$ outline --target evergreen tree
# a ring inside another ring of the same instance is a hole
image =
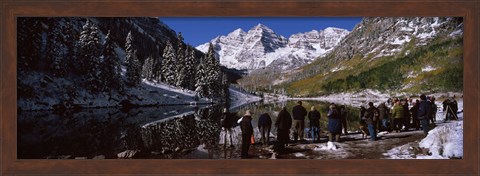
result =
[[[64,59],[65,55],[65,46],[63,38],[62,29],[58,22],[52,19],[51,18],[49,29],[47,36],[46,53],[45,58],[46,56],[46,63],[49,69],[54,75],[55,76],[64,76],[66,72],[66,63]]]
[[[221,87],[220,88],[221,80],[221,75],[220,65],[213,48],[213,45],[210,43],[209,49],[205,57],[204,64],[205,62],[205,73],[206,77],[205,78],[206,86],[208,87],[207,96],[212,98],[217,96],[218,98]]]
[[[158,82],[161,82],[162,80],[162,60],[161,62],[160,58],[156,58],[154,62],[153,71],[152,71],[154,75],[154,80]]]
[[[90,20],[87,19],[86,24],[81,28],[83,29],[81,33],[80,34],[79,40],[80,54],[79,60],[78,60],[76,65],[78,65],[79,70],[80,74],[85,74],[86,71],[88,67],[87,64],[88,64],[87,60],[90,56],[91,54],[89,51],[89,43],[91,36],[91,24]]]
[[[171,41],[168,41],[164,50],[163,56],[162,69],[162,73],[164,80],[164,82],[170,85],[176,85],[176,71],[177,67],[175,50],[170,42]]]
[[[206,81],[206,73],[204,60],[203,58],[200,62],[200,63],[196,68],[196,75],[195,92],[201,97],[207,97],[208,95],[208,89]]]
[[[80,39],[81,61],[83,64],[81,67],[81,74],[86,75],[86,79],[90,90],[95,91],[99,90],[101,87],[100,76],[101,72],[99,68],[101,62],[100,58],[101,52],[101,48],[99,32],[98,27],[94,23],[87,19],[86,23],[83,27],[83,31],[81,32]]]
[[[154,79],[154,66],[156,65],[155,61],[157,60],[150,56],[145,59],[142,70],[142,76],[148,80],[150,81]]]
[[[180,31],[177,37],[177,43],[176,62],[175,60],[176,65],[180,65],[182,66],[177,66],[176,69],[175,74],[176,72],[175,84],[177,87],[181,87],[186,88],[186,84],[187,80],[185,79],[186,77],[186,70],[184,66],[185,65],[186,55],[185,50],[186,52],[185,44],[184,46],[182,34],[181,35]]]
[[[65,57],[64,58],[66,62],[67,68],[72,68],[76,67],[75,63],[74,62],[76,59],[76,36],[75,32],[73,28],[73,25],[71,21],[71,18],[66,18],[65,25],[63,28],[63,39],[66,49]]]
[[[190,90],[195,90],[195,81],[196,67],[198,64],[197,60],[195,57],[194,49],[192,47],[188,46],[185,52],[186,52],[185,62],[184,66],[185,72],[185,76],[186,84],[185,88],[189,89]]]
[[[125,50],[126,56],[124,61],[125,65],[128,65],[131,60],[134,57],[132,56],[134,51],[133,50],[133,45],[134,39],[131,33],[131,31],[130,30],[127,36],[125,46]]]
[[[230,87],[228,80],[227,74],[226,73],[222,73],[222,82],[221,86],[222,86],[221,94],[222,92],[221,96],[224,97],[224,100],[228,105],[230,102],[229,96],[230,98],[229,89],[229,85]]]
[[[132,87],[134,87],[140,84],[141,82],[141,65],[138,57],[137,56],[137,52],[135,49],[133,53],[131,56],[131,60],[128,62],[127,67],[126,74],[127,84]]]
[[[17,62],[19,71],[23,71],[28,70],[35,69],[40,59],[39,54],[41,50],[42,42],[42,35],[41,37],[42,30],[39,18],[31,17],[19,17],[17,25],[17,40],[18,44],[17,51]]]
[[[103,84],[101,89],[105,90],[109,87],[112,88],[119,89],[121,85],[121,62],[116,53],[114,49],[115,49],[115,45],[110,33],[109,29],[108,33],[105,38],[104,46],[102,54],[103,54],[103,62],[101,80]]]

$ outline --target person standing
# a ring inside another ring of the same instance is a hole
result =
[[[413,121],[412,127],[416,129],[417,130],[419,130],[420,123],[418,117],[418,107],[419,103],[418,101],[414,101],[413,104],[412,108],[409,109],[411,110],[409,110],[412,117],[412,121]]]
[[[251,137],[253,134],[253,127],[251,123],[252,117],[252,113],[249,111],[251,110],[247,110],[245,114],[242,118],[242,120],[240,123],[242,134],[242,142],[241,157],[243,158],[247,158],[249,157],[248,153],[251,141]]]
[[[384,102],[380,104],[377,109],[378,109],[379,113],[379,119],[380,123],[379,128],[380,131],[387,131],[388,129],[388,114],[389,114],[388,110],[389,110],[385,104],[385,102]]]
[[[366,123],[364,119],[363,118],[365,114],[366,110],[364,106],[362,106],[364,105],[360,106],[360,112],[359,116],[360,120],[360,125],[366,125]]]
[[[305,117],[307,114],[307,113],[306,109],[302,106],[302,102],[300,101],[298,101],[296,106],[294,106],[292,112],[293,116],[294,134],[294,142],[296,143],[298,138],[301,140],[299,141],[304,141],[304,127],[305,129],[304,123]]]
[[[452,119],[451,117],[452,115],[451,110],[452,109],[451,106],[450,98],[449,100],[448,98],[444,100],[442,104],[443,104],[443,112],[445,113],[445,117],[444,122],[446,122],[448,120]]]
[[[423,93],[420,97],[421,100],[418,111],[418,119],[419,119],[423,130],[425,135],[427,135],[429,130],[429,126],[430,108],[430,104],[427,100],[425,95]]]
[[[347,111],[345,105],[341,105],[340,108],[339,112],[341,121],[342,123],[342,127],[344,135],[348,135],[347,124]]]
[[[378,116],[375,115],[378,114],[378,109],[373,106],[375,105],[371,102],[369,102],[368,105],[369,106],[363,118],[367,124],[370,136],[370,141],[375,141],[376,139],[376,123]]]
[[[458,120],[457,111],[458,113],[458,104],[456,100],[456,96],[454,95],[452,98],[451,105],[452,113],[452,117],[456,120]]]
[[[328,114],[327,112],[328,121],[329,139],[329,141],[333,142],[333,136],[335,136],[335,141],[338,142],[339,142],[342,128],[341,120],[340,119],[338,110],[336,108],[335,104],[331,103],[333,104],[330,104]]]
[[[430,101],[431,109],[430,119],[432,124],[435,124],[436,120],[437,108],[438,108],[436,104],[435,103],[435,97],[431,96],[433,97],[430,97]]]
[[[393,128],[397,133],[401,131],[400,130],[402,126],[402,122],[404,115],[404,109],[402,105],[400,105],[400,101],[398,99],[396,100],[395,101],[395,106],[394,104],[392,112],[393,124]]]
[[[264,113],[260,115],[258,122],[258,127],[261,134],[261,141],[263,145],[269,145],[270,133],[272,122],[271,118],[268,113]]]
[[[285,147],[286,144],[287,146],[290,140],[289,136],[290,132],[290,129],[292,125],[292,118],[286,107],[283,107],[281,111],[279,113],[276,120],[275,125],[277,129],[277,140],[278,142],[277,147],[277,151],[282,152]]]
[[[404,125],[403,123],[406,132],[407,131],[408,131],[411,125],[410,126],[411,120],[411,115],[409,111],[409,105],[407,99],[405,99],[402,101],[402,105],[404,109],[403,112],[404,112],[404,116],[403,121],[404,119]]]
[[[234,147],[232,137],[233,133],[233,129],[234,121],[235,121],[233,115],[229,112],[227,108],[224,108],[222,120],[222,127],[224,131],[224,146],[227,146],[227,135],[229,135],[230,139],[230,147]]]
[[[312,105],[311,110],[308,114],[308,116],[310,124],[310,128],[312,139],[312,143],[316,142],[315,141],[316,139],[319,143],[320,139],[320,125],[319,121],[321,117],[320,113],[316,110],[315,106],[313,106]]]

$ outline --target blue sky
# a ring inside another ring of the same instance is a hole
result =
[[[241,28],[245,31],[247,31],[256,25],[260,23],[267,26],[277,33],[287,38],[293,34],[310,31],[314,29],[317,30],[322,30],[328,27],[334,27],[346,29],[350,31],[354,28],[355,25],[361,21],[361,17],[257,17],[187,17],[189,18],[181,17],[160,17],[160,20],[177,32],[181,32],[185,40],[185,42],[193,46],[197,46],[207,42],[219,35],[226,35],[236,29]]]

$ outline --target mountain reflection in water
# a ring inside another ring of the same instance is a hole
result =
[[[48,111],[27,111],[18,113],[18,144],[17,155],[19,159],[85,159],[99,158],[114,159],[119,158],[120,153],[130,153],[121,157],[148,159],[199,159],[237,158],[240,146],[239,136],[235,137],[235,149],[224,150],[223,145],[223,134],[220,123],[222,116],[223,105],[206,107],[172,106],[133,109],[127,112],[123,112],[116,109],[91,109],[75,113],[58,115]],[[290,101],[277,104],[253,103],[231,111],[239,118],[249,109],[254,113],[252,122],[257,140],[259,137],[257,126],[259,116],[263,113],[269,113],[274,123],[282,106],[286,106],[290,113],[296,101]],[[304,101],[303,105],[308,111],[313,104],[321,113],[321,128],[325,129],[327,121],[326,112],[329,103],[314,101]],[[347,106],[348,112],[349,130],[355,130],[358,125],[358,109]],[[277,129],[273,126],[271,131],[274,137]],[[236,127],[236,135],[241,133],[240,129]],[[306,126],[310,122],[306,121]]]

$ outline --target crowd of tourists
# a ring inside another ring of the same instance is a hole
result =
[[[419,100],[414,100],[410,98],[391,98],[375,107],[374,103],[369,102],[366,107],[360,105],[359,118],[360,125],[359,129],[364,135],[368,135],[370,141],[374,141],[378,140],[377,134],[383,131],[398,132],[413,130],[422,130],[426,136],[431,127],[436,121],[437,107],[434,96],[428,97],[422,93]],[[308,136],[312,139],[311,143],[320,142],[320,123],[321,115],[315,106],[312,106],[308,112],[302,104],[302,101],[298,101],[296,106],[292,107],[292,115],[284,105],[279,113],[274,124],[269,114],[265,113],[259,115],[258,123],[258,127],[261,137],[260,141],[264,146],[270,144],[270,132],[272,125],[275,125],[277,134],[277,140],[273,148],[278,152],[282,152],[291,141],[290,133],[293,128],[293,143],[306,142],[305,137]],[[348,135],[347,124],[347,110],[345,105],[338,105],[331,103],[328,107],[327,116],[328,122],[327,126],[328,136],[328,141],[332,141],[341,142],[341,134]],[[241,158],[249,158],[248,152],[250,145],[254,142],[252,120],[252,113],[249,109],[237,122],[241,126],[242,136]],[[233,147],[232,134],[232,130],[235,119],[233,115],[224,108],[224,116],[222,120],[222,127],[225,129],[224,144],[227,145],[227,134],[230,134],[230,146]],[[457,102],[454,97],[450,99],[448,98],[443,101],[443,112],[446,112],[446,117],[444,121],[457,119],[456,112],[459,110]],[[305,118],[309,119],[308,130],[309,134],[305,134]]]

